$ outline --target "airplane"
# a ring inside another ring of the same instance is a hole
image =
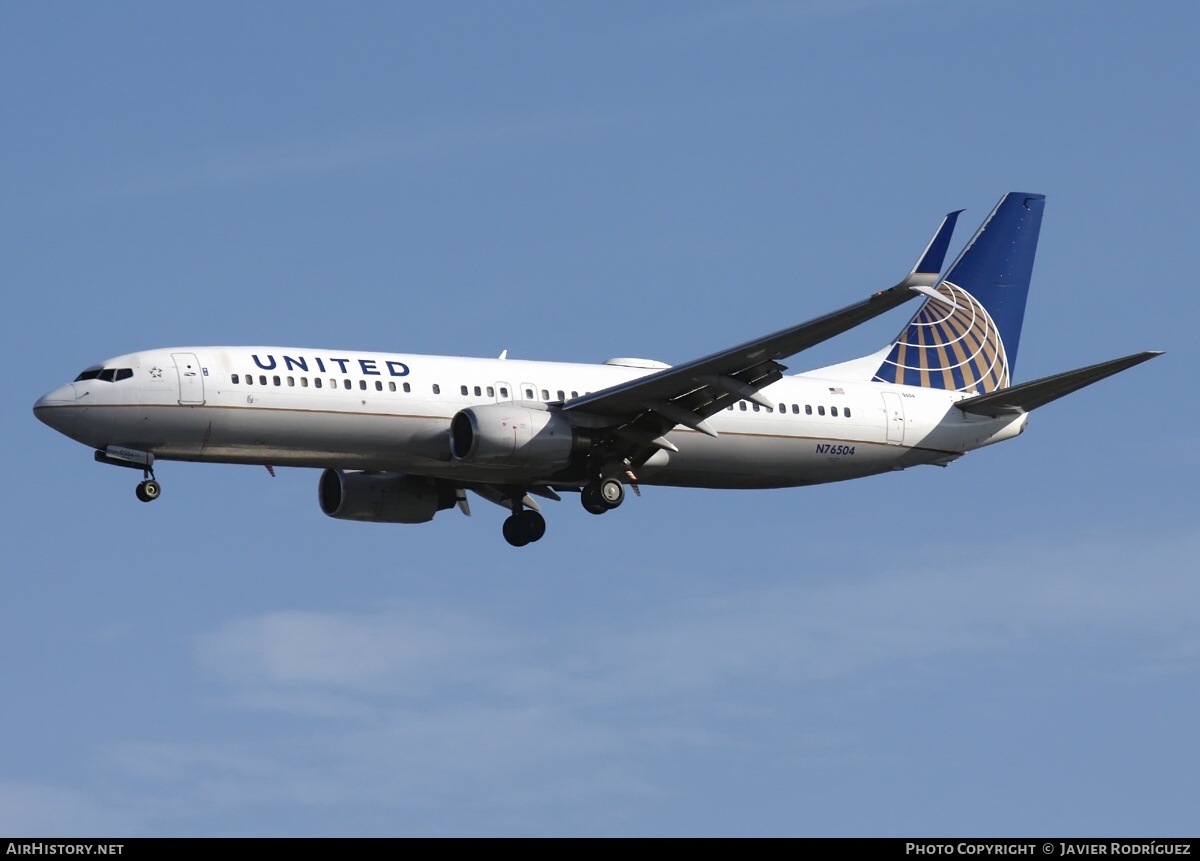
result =
[[[173,347],[126,354],[92,366],[35,402],[37,419],[94,450],[95,461],[142,470],[137,499],[151,502],[162,494],[154,463],[177,460],[323,469],[317,484],[320,508],[331,518],[371,522],[421,523],[454,506],[470,516],[467,491],[509,509],[502,535],[514,547],[540,541],[547,527],[536,497],[553,500],[575,491],[588,512],[599,515],[620,507],[630,489],[656,485],[708,488],[781,488],[841,481],[931,464],[945,466],[970,451],[1021,435],[1031,410],[1162,354],[1151,350],[1016,385],[1012,379],[1045,200],[1044,194],[1006,193],[946,272],[940,274],[960,210],[946,215],[908,275],[897,285],[829,314],[682,364],[622,357],[594,365],[491,359],[276,347]],[[817,370],[790,375],[783,360],[917,298],[925,300],[893,341],[875,354]]]

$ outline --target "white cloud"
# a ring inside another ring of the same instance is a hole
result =
[[[7,780],[0,780],[0,832],[10,837],[59,837],[120,835],[130,833],[135,827],[135,820],[127,816],[115,805],[99,803],[81,791],[48,784]]]
[[[1021,652],[1048,638],[1079,641],[1134,634],[1156,642],[1153,655],[1190,654],[1196,643],[1195,624],[1200,618],[1200,586],[1185,563],[1200,547],[1195,536],[1120,545],[1098,542],[1061,548],[931,544],[894,568],[807,585],[800,569],[794,585],[731,589],[723,595],[648,608],[640,620],[614,630],[607,618],[563,628],[550,620],[536,633],[516,630],[501,620],[440,608],[354,613],[283,611],[232,621],[199,639],[196,652],[200,665],[246,705],[332,713],[329,703],[315,709],[313,696],[362,702],[369,696],[397,706],[450,695],[458,701],[551,702],[566,710],[635,702],[674,702],[747,682],[795,686],[838,680],[869,682],[875,672],[921,673],[922,662],[937,657]]]
[[[268,714],[272,730],[256,742],[116,745],[107,762],[153,790],[170,785],[175,802],[160,813],[164,822],[246,807],[259,810],[258,833],[271,831],[269,810],[304,810],[323,830],[351,809],[371,823],[358,829],[426,833],[536,833],[550,810],[557,827],[577,833],[639,821],[640,800],[661,800],[675,791],[655,768],[699,757],[784,756],[861,766],[862,749],[853,729],[796,713],[835,691],[836,708],[899,685],[912,689],[945,681],[948,667],[972,668],[989,662],[1074,648],[1128,658],[1119,672],[1141,676],[1194,671],[1200,651],[1200,583],[1191,574],[1200,536],[1182,535],[1132,543],[1084,542],[1061,548],[933,544],[895,557],[908,565],[809,584],[798,570],[793,585],[744,589],[733,576],[725,595],[660,602],[617,627],[603,610],[586,623],[548,621],[535,633],[506,620],[501,610],[466,612],[429,605],[365,612],[278,611],[228,622],[195,641],[196,660],[220,692],[213,711]],[[1114,685],[1108,665],[1094,667]]]
[[[279,611],[248,619],[235,620],[199,640],[197,653],[203,667],[228,682],[259,684],[291,690],[297,686],[335,689],[387,689],[407,697],[425,696],[449,668],[468,671],[488,656],[511,646],[513,635],[490,631],[491,626],[460,613],[432,609],[406,613],[338,614],[302,611]],[[401,684],[400,690],[388,683],[392,680]]]

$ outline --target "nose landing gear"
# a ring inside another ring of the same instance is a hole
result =
[[[139,500],[145,502],[153,501],[159,497],[161,493],[161,485],[155,480],[151,479],[142,482],[138,484],[135,490],[136,495]]]
[[[144,480],[137,485],[135,492],[138,499],[143,502],[150,502],[156,500],[161,494],[161,486],[154,477],[151,470],[144,471]]]
[[[154,477],[153,467],[154,455],[150,452],[112,445],[102,450],[94,451],[94,461],[126,468],[139,469],[143,472],[143,481],[138,484],[135,491],[137,498],[143,502],[152,502],[161,495],[161,486]]]

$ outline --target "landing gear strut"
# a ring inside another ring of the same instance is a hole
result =
[[[544,536],[546,529],[545,519],[540,513],[531,509],[519,508],[503,522],[503,531],[504,539],[511,545],[518,547],[538,541]]]

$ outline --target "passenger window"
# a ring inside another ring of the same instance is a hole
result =
[[[433,384],[432,387],[433,394],[437,395],[440,394],[440,384]]]
[[[322,388],[323,382],[321,378],[314,378],[314,388]]]
[[[406,394],[407,393],[411,392],[411,387],[409,383],[404,381],[403,386],[403,390]]]
[[[805,414],[808,415],[812,415],[813,411],[811,405],[805,405]]]
[[[578,397],[578,392],[573,390],[571,392],[571,398],[573,399]]]
[[[800,410],[799,411],[799,406],[798,404],[794,404],[792,405],[791,406],[791,410],[793,414],[799,414]]]
[[[295,386],[295,378],[291,376],[287,376],[287,384],[290,388]]]
[[[761,409],[759,404],[756,402],[752,404],[753,411],[757,412]]]
[[[375,387],[376,391],[383,391],[383,386],[382,381],[376,379],[375,383]]]
[[[300,380],[301,387],[308,387],[308,381],[307,377],[301,377]]]
[[[389,391],[394,392],[396,391],[396,385],[394,381],[389,381],[388,385],[389,387]]]
[[[267,386],[267,377],[264,375],[259,375],[259,381],[260,385]]]
[[[778,412],[781,414],[786,413],[786,405],[784,404],[779,404],[778,407]]]
[[[541,397],[543,401],[549,401],[550,399],[548,390],[543,389],[541,392]]]
[[[239,375],[237,374],[232,374],[232,376],[231,380],[234,385],[239,384]]]
[[[249,374],[245,375],[245,385],[253,385],[253,376]]]
[[[348,379],[343,379],[343,388],[347,390],[352,389],[352,382]]]
[[[734,405],[730,404],[727,408],[729,411],[733,411],[734,409]]]
[[[533,389],[527,388],[525,390],[525,400],[534,400],[534,393]]]
[[[836,406],[832,406],[834,407],[831,407],[831,416],[836,417],[838,416],[838,409]]]
[[[490,398],[494,398],[495,396],[494,388],[491,386],[486,387],[487,395]]]
[[[480,386],[473,386],[473,392],[474,396],[478,397],[482,395],[482,391]]]
[[[280,376],[276,375],[273,378],[273,384],[277,387],[281,385],[281,380]]]
[[[747,409],[746,402],[744,401],[740,401],[739,403],[739,407],[741,411],[746,411]]]
[[[508,398],[508,391],[507,387],[501,386],[499,390],[501,398]]]
[[[818,406],[817,411],[818,409],[818,415],[823,416],[825,415],[825,410],[824,406]]]
[[[844,408],[843,413],[844,417],[848,418],[851,417],[851,413],[849,408],[847,407],[848,408]]]
[[[557,396],[557,400],[561,401],[565,401],[565,392],[562,390],[557,390],[556,394]]]
[[[359,381],[359,386],[360,390],[367,390],[367,382],[364,378]]]

